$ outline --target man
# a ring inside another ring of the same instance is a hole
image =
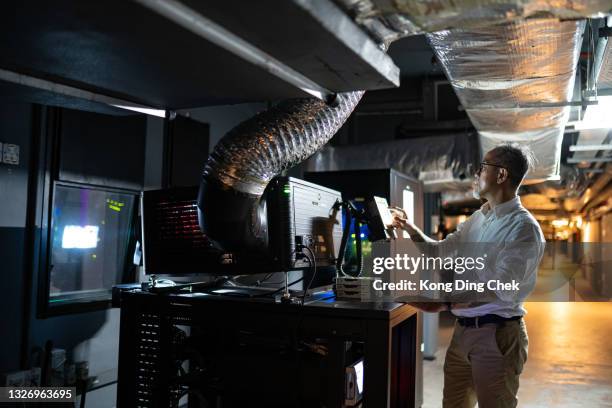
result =
[[[414,225],[395,213],[395,224],[409,233],[413,241],[433,245],[444,246],[471,243],[491,243],[498,249],[493,262],[488,263],[480,278],[484,280],[497,280],[517,279],[521,290],[512,292],[494,291],[494,300],[485,303],[465,305],[434,303],[420,303],[415,305],[427,311],[439,311],[448,307],[457,318],[451,343],[447,351],[444,367],[443,407],[474,407],[477,401],[480,408],[516,407],[520,373],[527,358],[528,342],[526,327],[522,317],[526,313],[522,302],[534,288],[538,266],[542,258],[545,240],[539,225],[532,215],[521,205],[517,191],[533,160],[528,150],[515,144],[504,144],[493,149],[486,154],[476,173],[474,184],[474,194],[476,198],[485,199],[486,203],[451,234],[442,241],[436,241],[428,237]]]

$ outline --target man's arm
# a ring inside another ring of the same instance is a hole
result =
[[[408,233],[413,241],[416,242],[436,243],[440,241],[438,241],[433,239],[428,236],[421,230],[415,225],[406,219],[396,215],[394,218],[394,226],[408,232]]]
[[[410,236],[413,242],[419,246],[418,243],[423,243],[427,246],[436,247],[440,253],[446,253],[452,251],[455,245],[459,242],[464,230],[472,221],[472,217],[470,217],[464,222],[458,225],[456,230],[445,238],[439,241],[431,238],[410,221],[406,219],[405,215],[400,211],[390,207],[390,209],[394,218],[393,225],[394,227],[399,228],[407,232]],[[425,249],[422,245],[421,248]]]

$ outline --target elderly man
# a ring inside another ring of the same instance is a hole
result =
[[[484,205],[442,241],[433,240],[397,212],[395,216],[395,226],[403,229],[409,233],[413,241],[424,243],[418,245],[436,245],[441,246],[482,243],[493,244],[498,249],[494,262],[483,271],[482,279],[503,279],[511,276],[518,279],[521,289],[509,298],[507,293],[494,292],[498,297],[484,303],[461,305],[437,303],[421,303],[416,305],[427,311],[439,311],[447,307],[457,317],[453,337],[445,357],[443,407],[474,407],[477,401],[480,408],[516,407],[520,373],[527,358],[528,340],[526,326],[522,318],[526,312],[522,302],[534,288],[538,266],[542,258],[545,240],[539,224],[521,204],[517,191],[533,161],[530,151],[516,144],[505,144],[496,147],[487,153],[475,175],[474,186],[474,197],[486,200]]]

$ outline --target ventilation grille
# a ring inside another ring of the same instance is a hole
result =
[[[160,369],[160,320],[159,316],[153,314],[143,313],[138,321],[136,352],[137,353],[136,360],[135,374],[136,378],[136,406],[139,408],[146,408],[154,406],[154,400],[153,396],[155,384],[159,383]]]
[[[158,229],[158,244],[168,245],[172,248],[206,248],[210,245],[207,238],[201,231],[198,221],[198,212],[196,200],[184,200],[180,201],[165,201],[157,203],[155,207],[155,218]]]

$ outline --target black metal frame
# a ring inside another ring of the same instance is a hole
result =
[[[88,300],[79,300],[81,299],[68,300],[64,303],[51,306],[49,293],[50,285],[50,264],[52,255],[51,242],[51,238],[53,231],[53,219],[51,215],[53,208],[53,200],[58,186],[92,190],[107,192],[114,192],[133,196],[134,200],[131,210],[129,241],[125,244],[127,245],[126,252],[128,255],[124,261],[122,276],[129,268],[131,262],[130,251],[133,253],[135,242],[134,238],[138,216],[139,193],[135,191],[116,188],[104,187],[78,183],[54,180],[52,184],[52,191],[49,200],[49,217],[46,241],[47,245],[43,250],[45,254],[45,263],[41,264],[39,280],[39,305],[38,309],[41,316],[51,316],[69,313],[82,312],[105,309],[111,307],[112,293],[112,287],[105,290],[99,290],[100,296],[93,296]],[[125,283],[125,276],[122,277],[121,282],[116,283]]]
[[[44,112],[41,116],[41,130],[34,138],[38,137],[39,143],[32,145],[36,150],[33,154],[31,170],[32,184],[32,191],[28,198],[28,213],[33,217],[30,241],[32,257],[32,270],[37,289],[36,300],[36,318],[44,318],[66,314],[87,312],[106,309],[111,307],[112,295],[112,288],[109,288],[108,297],[102,300],[75,302],[51,306],[49,302],[49,280],[50,272],[52,221],[53,200],[55,189],[58,185],[80,188],[94,189],[103,191],[118,192],[135,196],[129,246],[128,252],[135,247],[136,221],[138,216],[139,191],[81,183],[70,182],[58,180],[59,170],[59,141],[61,125],[61,112],[59,108],[41,107]],[[130,263],[128,256],[123,270],[127,270]]]

